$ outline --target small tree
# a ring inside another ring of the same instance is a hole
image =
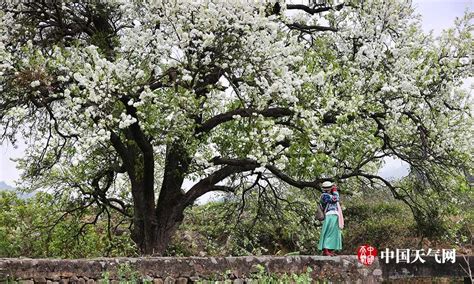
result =
[[[144,254],[162,254],[183,217],[183,210],[205,193],[216,191],[235,192],[241,186],[244,193],[255,187],[273,184],[278,180],[299,188],[309,187],[318,188],[321,181],[355,179],[388,185],[397,197],[403,198],[403,192],[378,175],[377,170],[385,156],[397,156],[430,178],[430,169],[440,168],[457,173],[461,165],[472,165],[469,128],[472,124],[467,93],[458,90],[463,78],[473,75],[469,55],[472,40],[467,16],[437,40],[423,33],[410,5],[396,1],[371,1],[360,6],[325,6],[285,5],[272,1],[263,4],[251,1],[194,1],[180,0],[141,4],[117,1],[112,3],[42,2],[3,5],[1,15],[0,59],[0,116],[2,137],[14,142],[18,134],[23,135],[29,146],[24,158],[19,160],[25,186],[32,188],[46,187],[72,196],[79,204],[76,210],[97,204],[131,216],[133,221],[132,238]],[[129,189],[131,199],[117,191],[121,188]],[[186,180],[195,182],[187,191],[183,185]],[[288,18],[288,10],[301,11]]]

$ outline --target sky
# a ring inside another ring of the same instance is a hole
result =
[[[425,32],[434,31],[435,35],[439,34],[444,29],[452,26],[456,17],[462,16],[468,7],[472,11],[474,2],[471,0],[414,0],[413,2],[417,12],[421,14],[423,19],[423,28]],[[15,181],[18,180],[20,173],[16,168],[16,163],[11,159],[21,158],[25,149],[24,145],[18,145],[18,148],[14,148],[10,143],[4,143],[0,145],[0,180],[9,185],[15,185]],[[408,166],[400,160],[389,158],[385,160],[385,164],[379,173],[383,177],[389,179],[399,178],[405,176],[408,172]]]

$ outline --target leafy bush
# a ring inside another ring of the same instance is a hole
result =
[[[344,231],[343,246],[343,252],[346,254],[355,254],[358,246],[365,244],[370,244],[378,248],[401,248],[418,247],[419,239],[418,241],[415,223],[412,213],[402,202],[391,199],[386,196],[385,198],[375,199],[371,199],[364,197],[352,199],[345,204],[346,208],[344,211],[346,224]]]
[[[76,258],[102,256],[129,255],[135,254],[135,249],[126,230],[120,235],[110,235],[107,231],[107,220],[98,220],[96,226],[84,226],[85,222],[90,222],[95,216],[94,208],[89,209],[84,215],[78,216],[70,214],[65,214],[63,204],[52,195],[44,192],[38,192],[32,197],[25,199],[20,198],[15,192],[7,191],[0,191],[0,239],[0,257],[51,257]]]

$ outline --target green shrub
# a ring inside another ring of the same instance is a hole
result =
[[[103,256],[134,255],[136,250],[126,229],[122,235],[109,235],[107,231],[107,220],[98,219],[96,225],[84,226],[85,222],[90,222],[95,216],[97,212],[92,208],[80,215],[64,214],[64,205],[52,195],[44,192],[38,192],[30,198],[22,199],[15,192],[7,191],[0,191],[0,240],[0,257],[48,257],[79,258]]]

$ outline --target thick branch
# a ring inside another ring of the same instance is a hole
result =
[[[140,127],[138,123],[139,118],[137,114],[137,111],[135,107],[128,104],[129,98],[125,96],[124,95],[121,99],[122,102],[126,108],[127,112],[127,114],[129,114],[136,119],[138,121],[134,123],[129,126],[135,141],[141,150],[145,155],[149,155],[153,156],[153,149],[145,134]]]
[[[301,189],[307,187],[315,188],[319,188],[321,183],[328,179],[316,179],[313,181],[303,181],[294,179],[288,175],[284,173],[273,165],[267,165],[266,168],[276,176],[280,179],[289,184],[290,185],[294,186]]]
[[[234,159],[217,157],[211,161],[216,165],[227,165],[206,178],[203,179],[190,189],[187,194],[190,202],[194,201],[195,199],[203,194],[213,190],[212,186],[229,176],[236,173],[252,170],[261,165],[257,161],[250,159]],[[317,179],[313,181],[305,181],[295,180],[272,165],[267,165],[266,168],[272,172],[275,176],[289,184],[296,187],[301,188],[307,187],[318,188],[323,179]]]
[[[226,158],[216,157],[212,159],[212,162],[216,165],[225,165],[238,166],[255,165],[257,168],[259,165],[257,162],[257,161],[250,159],[238,159]]]
[[[287,26],[291,29],[295,29],[300,31],[309,33],[319,31],[331,31],[335,32],[338,30],[337,29],[333,27],[314,25],[308,25],[296,23],[287,24]]]
[[[228,191],[229,187],[216,186],[216,184],[235,173],[243,172],[252,170],[258,167],[259,165],[257,162],[250,159],[241,160],[223,159],[215,159],[217,164],[228,164],[207,177],[201,180],[197,183],[186,193],[185,198],[185,203],[190,204],[199,197],[206,193],[211,191],[218,190],[222,191],[224,188]]]
[[[312,15],[332,10],[340,10],[344,7],[344,3],[341,4],[333,6],[329,6],[314,8],[312,8],[306,5],[302,4],[287,4],[287,10],[301,10],[307,13]]]
[[[234,116],[249,117],[253,115],[257,115],[261,114],[265,117],[270,117],[277,118],[281,117],[290,116],[294,114],[294,112],[287,108],[278,107],[274,108],[270,108],[262,110],[258,110],[253,108],[243,108],[237,109],[224,113],[215,116],[209,119],[196,129],[196,133],[204,132],[208,132],[217,126],[223,123],[233,120]]]
[[[119,135],[112,131],[110,131],[110,140],[112,144],[112,145],[121,158],[124,166],[128,174],[130,175],[131,174],[134,178],[135,172],[135,167],[129,152],[125,146],[122,142],[119,136]]]
[[[219,114],[203,122],[200,126],[196,128],[196,133],[205,133],[210,131],[217,126],[224,123],[235,119],[235,116],[248,117],[259,115],[269,118],[273,118],[292,117],[295,113],[294,111],[284,107],[275,107],[271,108],[260,110],[252,108],[241,108],[226,112],[226,113]],[[336,113],[327,113],[323,115],[322,122],[325,124],[331,124],[337,121]],[[289,126],[290,123],[288,122],[278,122],[278,124]],[[350,117],[350,119],[354,119],[354,117]],[[296,127],[293,124],[291,127]]]

